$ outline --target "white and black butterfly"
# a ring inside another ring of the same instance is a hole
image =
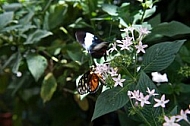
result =
[[[101,58],[101,57],[106,55],[106,51],[108,47],[109,43],[108,42],[104,42],[99,39],[99,38],[88,32],[79,31],[75,33],[76,38],[79,43],[84,47],[93,58]]]

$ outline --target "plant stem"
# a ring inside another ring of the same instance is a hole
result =
[[[141,19],[141,23],[143,23],[145,14],[147,8],[145,7],[143,7],[143,11]]]
[[[123,65],[121,63],[120,65],[122,68],[131,79],[135,82],[136,82],[136,78],[132,76],[132,74],[127,70],[129,69],[125,69],[127,68]]]
[[[143,115],[141,112],[139,112],[133,104],[130,98],[130,102],[132,106],[132,107],[135,111],[144,121],[148,126],[152,126],[151,125],[148,121]]]

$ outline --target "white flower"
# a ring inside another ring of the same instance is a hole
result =
[[[187,113],[188,115],[190,111],[189,110],[188,108],[186,111],[181,110],[180,113],[181,114],[176,116],[177,120],[176,121],[178,122],[182,120],[182,119],[188,122],[189,122],[187,118]]]
[[[128,26],[127,28],[121,30],[121,31],[125,31],[128,35],[129,30],[132,34],[135,28],[131,26]]]
[[[118,69],[113,69],[115,68],[111,67],[108,72],[112,77],[115,76],[117,76],[118,75],[117,70]]]
[[[177,123],[175,123],[175,116],[170,117],[170,119],[166,116],[164,116],[165,124],[164,122],[163,126],[181,126]]]
[[[115,42],[111,44],[111,48],[108,50],[108,54],[110,52],[111,54],[114,50],[117,51],[116,44]]]
[[[168,82],[168,79],[166,74],[165,72],[162,76],[160,73],[156,72],[152,72],[151,75],[152,75],[152,79],[153,81],[158,83],[163,82]]]
[[[106,64],[97,64],[96,66],[95,73],[101,74],[107,72],[108,70],[108,65]]]
[[[129,47],[133,44],[131,40],[133,38],[129,37],[125,37],[125,39],[121,41],[117,41],[117,43],[122,43],[117,45],[122,48],[120,49],[122,50],[127,49],[125,50],[130,50],[130,48]]]
[[[144,96],[143,93],[140,93],[140,96],[137,100],[141,102],[140,104],[142,108],[144,105],[145,104],[152,104],[148,101],[149,99],[149,95]]]
[[[155,89],[154,89],[150,91],[149,87],[147,87],[147,91],[146,91],[149,95],[150,96],[155,96],[160,94],[155,93]]]
[[[128,94],[129,98],[133,99],[137,99],[136,100],[140,98],[140,93],[142,93],[138,90],[134,90],[132,93],[132,91],[128,91]]]
[[[155,98],[154,99],[157,103],[153,106],[155,107],[159,107],[160,106],[164,108],[166,103],[170,102],[168,101],[170,100],[165,100],[165,95],[162,95],[161,99],[160,100]]]
[[[142,36],[149,34],[151,32],[145,27],[139,27],[138,31],[141,37]]]
[[[132,91],[128,91],[127,94],[130,98],[132,95]]]
[[[119,84],[122,88],[123,87],[123,83],[125,80],[126,79],[121,79],[121,75],[119,74],[117,78],[113,78],[113,79],[115,82],[114,87],[118,86]]]
[[[137,48],[137,53],[143,52],[144,54],[145,52],[144,48],[148,47],[148,45],[142,45],[142,44],[141,40],[138,45],[135,45],[136,50]]]

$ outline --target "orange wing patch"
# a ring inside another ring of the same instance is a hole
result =
[[[92,92],[96,92],[99,87],[99,77],[96,75],[98,74],[92,73],[91,74],[89,77],[89,82],[88,80],[89,86],[89,92],[94,93]]]
[[[100,79],[98,74],[97,74],[92,71],[87,71],[80,79],[77,86],[77,90],[80,95],[82,95],[88,93],[94,93],[98,90],[99,86]]]

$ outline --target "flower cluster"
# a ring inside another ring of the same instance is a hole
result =
[[[186,65],[185,65],[181,67],[178,73],[185,77],[190,77],[190,66]]]
[[[122,87],[123,87],[123,83],[125,80],[126,79],[121,79],[121,75],[116,72],[118,71],[117,68],[115,68],[111,67],[108,63],[105,64],[97,64],[95,71],[95,73],[96,73],[102,76],[102,79],[106,81],[107,79],[111,77],[111,78],[114,82],[114,87],[118,86],[118,85]]]
[[[147,100],[149,100],[151,96],[155,96],[159,94],[155,93],[155,89],[151,90],[147,87],[147,91],[146,91],[148,94],[144,96],[144,94],[138,90],[130,91],[128,91],[128,95],[130,99],[134,99],[135,100],[135,104],[138,105],[140,101],[140,106],[142,107],[146,104],[152,104]],[[154,107],[157,107],[162,106],[160,107],[165,108],[165,104],[169,102],[169,100],[165,100],[165,95],[162,95],[161,99],[154,98],[154,102],[155,100],[156,104],[154,104]]]
[[[144,96],[144,94],[138,90],[130,91],[128,91],[128,95],[130,99],[134,99],[135,101],[135,103],[134,103],[136,106],[140,104],[141,107],[144,107],[145,104],[151,104],[151,102],[149,100],[151,96],[155,96],[160,94],[155,93],[155,89],[151,90],[147,87],[147,91],[146,91],[148,94]],[[177,123],[183,120],[187,122],[190,126],[190,123],[187,117],[187,114],[190,114],[190,110],[188,109],[184,110],[186,111],[182,110],[181,110],[179,115],[168,117],[165,115],[164,116],[165,123],[164,121],[163,126],[181,126]],[[163,95],[162,94],[161,99],[154,98],[155,103],[156,102],[153,107],[159,107],[159,106],[163,108],[165,108],[165,106],[169,101],[170,100],[165,100],[165,95]]]
[[[145,50],[143,50],[149,46],[144,44],[142,44],[142,40],[146,35],[150,33],[150,32],[147,28],[140,26],[142,27],[137,27],[137,28],[133,26],[130,26],[120,31],[125,31],[124,36],[122,40],[115,40],[117,41],[110,46],[112,46],[108,51],[108,53],[112,53],[114,50],[117,51],[118,51],[117,47],[119,47],[121,51],[122,50],[127,50],[131,52],[134,50],[136,50],[136,53],[140,53],[141,52],[145,53]],[[137,33],[138,37],[134,36],[137,35],[134,33]]]
[[[188,109],[184,110],[186,111],[182,110],[181,110],[179,115],[173,116],[170,117],[170,118],[166,116],[164,116],[165,123],[164,121],[163,126],[181,126],[177,123],[183,120],[187,122],[188,125],[190,125],[190,122],[187,118],[187,114],[190,114],[190,110]]]

